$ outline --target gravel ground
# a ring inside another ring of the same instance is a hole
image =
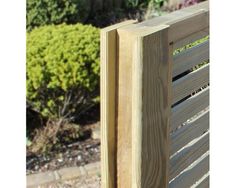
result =
[[[26,162],[26,173],[27,175],[32,174],[49,171],[52,171],[67,167],[79,166],[83,166],[87,164],[92,163],[99,161],[100,161],[100,139],[99,135],[97,135],[93,136],[94,133],[100,134],[100,132],[96,129],[100,130],[100,123],[98,122],[93,124],[87,125],[85,130],[91,130],[92,134],[89,139],[78,141],[76,142],[68,145],[64,145],[61,149],[54,151],[51,152],[46,155],[38,155],[28,152],[27,151]]]
[[[47,184],[45,185],[39,186],[36,188],[99,188],[100,186],[100,176],[99,174],[94,176],[89,176],[75,179],[62,181],[54,183]]]
[[[87,141],[74,143],[61,150],[54,153],[50,153],[50,155],[46,156],[42,156],[31,155],[27,156],[27,175],[42,172],[51,171],[59,169],[64,167],[81,166],[101,160],[100,159],[100,140],[98,139],[88,139]]]

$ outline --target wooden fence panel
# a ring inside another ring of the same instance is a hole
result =
[[[143,188],[150,187],[165,188],[169,187],[182,188],[193,186],[198,187],[206,187],[209,183],[209,176],[203,176],[209,172],[209,89],[209,64],[202,67],[172,82],[172,78],[209,59],[209,40],[173,56],[173,50],[208,35],[209,31],[209,12],[208,1],[152,20],[136,24],[132,21],[109,27],[101,31],[101,151],[102,188]]]

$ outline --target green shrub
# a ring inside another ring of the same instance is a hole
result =
[[[53,24],[70,23],[68,24],[74,23],[81,22],[87,19],[88,16],[90,11],[90,1],[86,0],[27,0],[27,29],[30,30],[35,27],[41,26],[44,25]]]
[[[44,26],[27,33],[27,100],[31,106],[45,117],[54,118],[67,118],[75,117],[75,114],[78,115],[87,109],[95,103],[98,95],[99,87],[99,31],[97,28],[87,25],[78,24],[74,25],[64,25],[50,26]]]

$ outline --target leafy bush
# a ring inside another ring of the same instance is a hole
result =
[[[27,101],[35,110],[39,112],[45,117],[58,119],[62,118],[68,120],[76,116],[77,116],[90,107],[95,104],[98,95],[99,87],[99,31],[97,28],[87,25],[78,24],[74,25],[67,25],[64,24],[56,26],[44,26],[27,33]]]
[[[27,0],[27,29],[30,30],[35,27],[44,25],[53,24],[60,24],[64,22],[67,23],[75,23],[83,21],[87,18],[90,11],[90,1],[86,0]]]

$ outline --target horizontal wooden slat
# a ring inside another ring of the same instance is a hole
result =
[[[202,30],[194,33],[190,35],[185,38],[175,42],[173,45],[173,50],[175,50],[184,46],[191,43],[195,42],[195,41],[203,38],[209,35],[209,27],[207,28]]]
[[[176,11],[172,12],[172,13],[159,17],[145,21],[139,24],[136,24],[140,27],[151,27],[159,25],[169,25],[170,27],[169,36],[170,34],[170,41],[168,42],[175,42],[181,39],[185,38],[190,35],[197,32],[209,27],[209,3],[207,0],[206,2],[200,3],[196,5]]]
[[[206,152],[209,150],[209,131],[202,136],[198,138],[191,143],[190,143],[182,150],[178,153],[171,157],[170,162],[170,167],[169,171],[170,175],[170,180],[177,176],[179,174],[186,168],[190,165],[201,156]]]
[[[170,131],[171,132],[177,128],[183,123],[187,121],[188,119],[192,117],[196,114],[204,109],[209,106],[209,87],[205,89],[204,89],[200,92],[189,98],[188,99],[172,108],[171,122]]]
[[[204,29],[209,26],[209,11],[207,10],[201,9],[198,13],[192,16],[188,16],[184,19],[177,22],[173,21],[169,23],[170,27],[170,32],[169,30],[170,36],[170,38],[169,38],[171,42],[175,42],[188,36],[198,31],[200,31]],[[189,29],[186,29],[187,28]]]
[[[202,182],[200,182],[195,186],[191,187],[194,188],[209,188],[209,173],[208,175],[203,177],[205,178],[200,181]]]
[[[150,28],[158,26],[165,25],[169,26],[169,43],[175,42],[183,39],[199,31],[201,31],[209,27],[209,2],[207,1],[179,10],[180,11],[175,11],[169,14],[168,14],[142,22],[138,24],[136,24],[128,28],[127,29],[131,31],[138,32],[144,28]]]
[[[208,84],[209,82],[209,64],[207,64],[200,68],[173,82],[173,93],[172,104],[173,104],[187,96],[195,91],[200,88]]]
[[[173,57],[173,77],[174,77],[184,72],[185,71],[190,69],[196,65],[205,61],[209,59],[209,42],[208,40],[204,42],[191,48],[184,51],[178,54]]]
[[[196,182],[205,174],[209,171],[209,152],[208,152],[202,156],[192,165],[189,167],[182,173],[179,176],[169,183],[169,188],[188,188],[190,187]]]
[[[188,123],[173,133],[170,137],[171,141],[170,150],[170,155],[172,155],[177,152],[177,151],[183,147],[192,140],[200,136],[208,129],[209,129],[209,110],[208,110],[202,114],[192,121]]]

